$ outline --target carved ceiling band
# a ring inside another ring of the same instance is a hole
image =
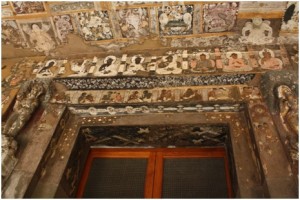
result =
[[[181,147],[194,146],[198,147],[221,146],[225,146],[228,142],[229,128],[225,125],[214,125],[168,125],[134,126],[102,127],[100,126],[96,127],[90,126],[81,128],[80,132],[85,138],[88,143],[93,146],[124,146],[137,146],[168,147],[172,146]]]
[[[102,90],[125,89],[149,89],[157,87],[169,87],[192,86],[219,85],[228,85],[245,84],[251,81],[255,76],[254,72],[247,74],[236,74],[214,75],[185,76],[176,76],[148,77],[127,77],[105,78],[90,78],[86,77],[78,78],[55,78],[54,81],[60,83],[64,84],[68,90]]]

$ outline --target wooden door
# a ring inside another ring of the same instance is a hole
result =
[[[232,191],[227,156],[224,148],[177,148],[151,149],[129,148],[92,148],[89,154],[77,194],[77,198],[176,198],[221,198],[232,197]]]

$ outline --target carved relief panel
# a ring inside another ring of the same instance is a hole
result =
[[[35,1],[31,2],[27,1],[15,1],[13,2],[12,3],[13,7],[17,15],[18,14],[31,14],[36,13],[45,12],[45,10],[43,2]]]
[[[71,16],[69,15],[56,15],[58,16],[54,16],[53,19],[58,36],[61,42],[67,42],[67,35],[72,32],[74,31],[74,29],[71,20]]]
[[[117,11],[118,20],[121,28],[122,36],[126,38],[132,38],[149,35],[149,24],[148,9],[146,8],[132,8],[134,9],[129,9],[121,10]]]
[[[2,44],[12,44],[16,47],[23,47],[27,46],[27,44],[24,39],[20,30],[15,20],[3,20],[2,23]]]
[[[240,42],[242,43],[246,43],[260,45],[265,44],[272,43],[274,39],[273,34],[273,28],[269,25],[271,25],[271,22],[268,20],[263,20],[262,18],[258,17],[252,19],[252,22],[246,22],[245,25],[242,30],[242,35],[240,38]]]
[[[204,21],[204,31],[207,32],[215,32],[230,31],[234,26],[236,22],[236,17],[238,10],[238,8],[239,4],[234,2],[235,3],[231,3],[223,2],[224,3],[209,4],[205,4],[204,7],[203,11]]]
[[[94,9],[94,2],[82,1],[80,2],[64,2],[63,4],[59,4],[51,3],[49,6],[51,11],[54,12],[64,12],[78,10],[85,10]]]
[[[106,11],[93,11],[91,12],[81,12],[77,14],[77,18],[80,26],[81,32],[81,33],[86,41],[93,41],[111,39],[113,38],[108,12]]]
[[[47,55],[49,55],[49,52],[54,49],[56,45],[55,34],[51,25],[50,21],[46,20],[39,20],[41,21],[36,21],[20,22],[21,27],[26,37],[30,44],[35,50],[39,52],[43,52]]]
[[[160,34],[163,35],[186,35],[194,33],[193,32],[192,26],[193,28],[193,15],[194,9],[193,5],[178,5],[176,6],[168,6],[160,7],[158,10],[159,26]]]

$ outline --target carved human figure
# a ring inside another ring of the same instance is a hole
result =
[[[258,88],[256,87],[243,87],[242,90],[242,96],[245,98],[253,99],[257,99],[260,98],[260,92]]]
[[[78,103],[82,104],[83,103],[92,103],[94,102],[94,98],[92,94],[89,94],[85,92],[84,92],[79,96],[78,101]]]
[[[71,76],[76,76],[74,75],[78,76],[79,73],[85,71],[87,71],[82,69],[82,65],[84,61],[82,60],[78,61],[77,59],[76,61],[72,60],[71,63],[71,69],[74,73],[75,71],[75,74],[68,75]]]
[[[143,63],[145,59],[145,58],[139,55],[137,56],[133,56],[131,60],[131,63],[127,68],[125,72],[123,72],[123,75],[135,75],[140,71],[146,71],[144,66]]]
[[[85,59],[83,62],[79,61],[80,62],[76,61],[71,62],[71,70],[76,73],[74,74],[68,75],[72,77],[73,76],[77,76],[75,77],[82,76],[86,76],[89,72],[90,69],[96,65],[96,61],[95,63],[94,61],[89,59]]]
[[[280,113],[280,117],[287,132],[286,138],[287,140],[286,142],[289,146],[290,155],[293,160],[294,161],[298,162],[299,158],[299,150],[298,146],[299,134],[298,113],[298,99],[297,97],[287,85],[282,85],[277,88],[277,95],[279,102],[278,104]]]
[[[36,77],[39,78],[46,78],[53,77],[54,75],[50,69],[52,67],[56,65],[56,61],[54,60],[50,60],[46,62],[45,66],[41,67],[38,71]]]
[[[144,90],[142,96],[141,95],[141,100],[144,102],[151,102],[152,100],[152,98],[153,94],[147,90]]]
[[[107,56],[104,60],[102,65],[98,66],[95,73],[93,74],[96,76],[116,76],[118,72],[118,67],[115,63],[117,58],[114,56]]]
[[[44,89],[42,85],[38,82],[32,82],[26,92],[19,93],[16,98],[16,102],[13,109],[13,112],[8,119],[3,130],[3,134],[12,137],[16,136],[30,118],[32,114],[38,106],[39,104],[39,97],[44,93]]]
[[[278,70],[282,69],[283,62],[280,59],[276,58],[275,59],[274,52],[272,50],[268,49],[265,49],[261,51],[260,50],[259,54],[261,58],[259,61],[259,63],[262,69],[265,69]]]
[[[274,39],[274,37],[272,37],[273,31],[271,26],[270,25],[270,21],[266,20],[261,20],[263,19],[258,17],[252,19],[252,22],[247,22],[242,30],[242,35],[240,38],[240,42],[245,43],[249,43],[261,45],[262,44],[271,43]]]
[[[102,97],[100,103],[108,103],[112,100],[111,99],[113,92],[111,91],[109,91],[105,93]]]
[[[245,64],[243,58],[242,59],[242,54],[239,52],[228,52],[226,55],[226,56],[228,59],[228,65],[224,65],[223,70],[224,71],[229,71],[227,72],[234,71],[251,71],[252,69],[253,68]]]
[[[167,102],[170,101],[174,101],[175,99],[174,95],[172,94],[172,90],[168,90],[164,89],[161,91],[161,93],[158,99],[156,100],[159,101]]]
[[[51,102],[56,103],[69,103],[71,102],[70,98],[70,94],[68,94],[62,91],[63,92],[59,92],[54,95],[51,101]]]
[[[188,88],[181,96],[181,100],[202,100],[202,98],[201,94],[199,94],[197,90],[194,90],[190,88]]]
[[[191,63],[190,61],[191,71],[196,72],[211,72],[215,71],[215,63],[214,61],[209,59],[209,54],[207,53],[200,53],[200,60],[196,60],[196,62],[192,59]]]
[[[156,73],[159,74],[178,74],[182,73],[181,65],[178,61],[177,63],[177,55],[167,55],[169,56],[164,56],[162,59],[163,62],[162,62],[158,64],[158,68],[156,69]]]
[[[118,103],[122,103],[124,98],[122,94],[119,92],[114,92],[112,95],[111,100],[112,98],[112,102]]]
[[[231,98],[230,95],[230,90],[229,90],[225,88],[213,88],[208,94],[208,100],[226,100]]]
[[[298,135],[299,128],[298,123],[298,99],[296,96],[289,87],[285,85],[282,85],[277,88],[278,92],[279,105],[280,115],[283,121],[284,125],[295,134]]]
[[[23,26],[23,30],[29,35],[30,42],[33,44],[35,49],[40,52],[44,52],[47,55],[49,55],[49,52],[53,49],[55,48],[55,43],[51,37],[47,32],[50,28],[50,25],[42,24],[42,25],[41,29],[40,26],[37,24],[35,23],[31,25],[31,30],[28,26],[28,25]]]
[[[132,91],[132,92],[129,96],[127,101],[128,103],[131,102],[142,102],[142,100],[140,98],[139,91]]]

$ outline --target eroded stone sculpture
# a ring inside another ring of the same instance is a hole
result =
[[[17,149],[17,143],[14,138],[21,131],[39,105],[40,103],[40,98],[45,92],[43,84],[38,81],[34,80],[24,85],[26,86],[22,87],[16,98],[16,102],[13,109],[13,113],[9,117],[4,126],[2,133],[2,152],[1,150],[2,158],[2,176],[6,176],[9,175],[15,165],[17,160],[15,156],[15,152]]]
[[[298,100],[295,94],[293,94],[293,93],[289,87],[285,85],[282,85],[277,88],[278,91],[279,105],[280,114],[284,124],[285,124],[287,128],[293,132],[293,133],[298,134],[299,127],[298,126]]]
[[[297,162],[299,160],[298,143],[298,138],[299,138],[298,134],[299,130],[298,119],[298,99],[297,97],[287,85],[281,85],[277,88],[278,108],[279,106],[280,117],[285,128],[288,134],[287,133],[286,139],[286,143],[288,143],[290,148],[290,155],[292,159],[292,160]]]
[[[16,102],[14,106],[12,115],[9,117],[6,123],[2,134],[12,137],[16,136],[26,123],[28,121],[32,114],[38,106],[40,102],[39,97],[45,92],[43,87],[44,86],[39,83],[40,82],[34,81],[29,84],[28,88],[19,92],[16,98]]]

